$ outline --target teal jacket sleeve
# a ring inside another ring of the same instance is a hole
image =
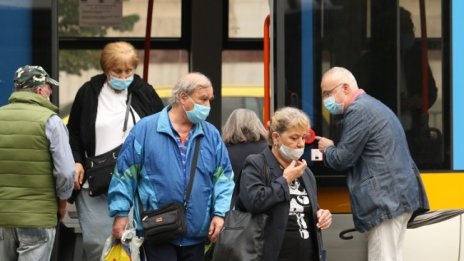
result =
[[[234,175],[227,150],[225,145],[217,132],[216,141],[216,153],[217,167],[213,175],[213,216],[219,216],[224,217],[227,211],[229,211],[230,207],[231,198],[234,187],[234,183],[233,178]]]
[[[135,138],[132,132],[131,132],[126,139],[120,151],[110,184],[108,194],[108,200],[109,214],[111,217],[118,216],[128,216],[135,195],[140,171],[141,147]]]

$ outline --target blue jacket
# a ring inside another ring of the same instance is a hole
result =
[[[366,94],[360,94],[348,108],[344,116],[340,141],[334,146],[328,147],[325,152],[325,164],[336,170],[348,170],[347,183],[350,194],[354,225],[358,231],[363,232],[371,229],[385,220],[394,218],[403,213],[429,209],[428,202],[418,169],[411,157],[403,128],[396,115],[386,106],[376,99]]]
[[[108,193],[109,210],[110,216],[128,216],[132,203],[135,202],[134,212],[138,231],[141,231],[138,201],[136,197],[136,190],[140,197],[144,210],[150,210],[157,209],[171,202],[184,203],[184,194],[188,181],[186,177],[189,175],[195,141],[202,136],[199,152],[199,156],[190,199],[186,212],[187,232],[170,243],[178,245],[194,245],[205,241],[212,216],[219,216],[223,217],[230,207],[230,200],[234,186],[232,169],[226,148],[217,129],[207,121],[194,125],[193,129],[189,136],[186,167],[184,173],[179,150],[168,115],[169,105],[160,112],[144,118],[137,123],[126,139],[119,155]]]

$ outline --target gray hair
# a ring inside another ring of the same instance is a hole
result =
[[[40,86],[36,86],[29,88],[25,88],[17,87],[13,88],[13,91],[16,92],[31,92],[35,93],[37,88]]]
[[[240,143],[245,142],[254,142],[259,141],[266,140],[267,132],[263,125],[258,117],[255,112],[249,109],[240,108],[234,110],[230,115],[224,125],[222,129],[222,136],[224,143],[228,145]]]
[[[173,88],[172,91],[172,96],[169,101],[171,105],[172,104],[177,103],[179,100],[179,95],[183,92],[189,95],[194,92],[195,89],[200,88],[205,88],[212,87],[212,85],[210,79],[203,74],[198,72],[193,72],[186,75],[179,80]]]
[[[332,67],[332,68],[328,70],[324,73],[323,78],[328,77],[332,77],[336,75],[336,76],[340,77],[344,80],[348,81],[354,87],[358,87],[356,79],[354,75],[347,69],[343,67]]]
[[[15,87],[14,90],[16,92],[29,92],[36,93],[38,88],[41,87],[45,86],[47,84],[43,84],[41,85],[28,88]],[[52,88],[52,86],[49,87]]]
[[[307,128],[308,132],[311,127],[309,118],[306,113],[297,108],[291,107],[284,107],[277,110],[274,114],[271,119],[269,131],[269,139],[272,145],[273,144],[272,135],[273,132],[276,132],[280,134],[291,129],[296,128]]]

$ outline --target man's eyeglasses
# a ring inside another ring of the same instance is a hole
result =
[[[345,83],[340,83],[338,84],[331,89],[327,91],[323,91],[322,94],[322,98],[326,98],[330,96],[331,96],[331,95],[335,89],[336,89],[344,84]]]

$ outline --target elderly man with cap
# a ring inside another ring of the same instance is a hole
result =
[[[15,90],[9,99],[8,104],[0,108],[0,260],[8,261],[19,260],[50,260],[55,237],[57,222],[63,218],[67,210],[66,200],[70,197],[73,189],[74,173],[74,162],[69,143],[67,129],[57,114],[58,110],[49,100],[52,90],[52,86],[58,86],[58,82],[51,78],[41,66],[27,66],[18,69],[15,74],[14,82]]]

